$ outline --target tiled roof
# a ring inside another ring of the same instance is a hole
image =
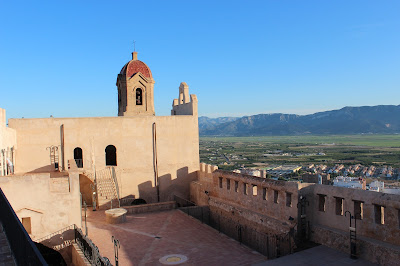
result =
[[[141,72],[144,76],[148,78],[152,78],[152,76],[151,72],[149,68],[146,64],[139,60],[132,60],[125,64],[124,66],[121,70],[120,74],[126,74],[127,77],[130,77],[139,72]]]

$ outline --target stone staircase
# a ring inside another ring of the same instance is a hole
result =
[[[119,201],[119,196],[118,185],[115,171],[113,167],[108,167],[101,170],[97,170],[96,173],[97,190],[98,196],[98,206],[102,209],[106,208],[107,209],[111,207],[114,208],[118,208],[120,204]],[[94,173],[88,173],[87,175],[94,183]],[[114,171],[114,176],[112,175]]]

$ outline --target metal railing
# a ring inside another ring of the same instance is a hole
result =
[[[36,241],[52,249],[59,250],[72,244],[76,243],[81,250],[84,255],[91,264],[92,265],[100,265],[111,266],[109,259],[101,256],[98,247],[86,236],[82,232],[80,228],[73,224],[38,240]]]
[[[59,230],[39,239],[35,240],[35,242],[40,243],[48,247],[58,251],[73,244],[74,240],[74,229],[75,231],[77,225],[73,224]]]
[[[91,264],[92,265],[110,266],[112,265],[107,257],[103,257],[100,255],[98,247],[87,237],[83,234],[80,228],[75,228],[75,241],[85,256]]]
[[[18,265],[47,265],[47,264],[43,257],[33,242],[18,218],[15,213],[0,187],[0,220],[2,224],[4,231],[6,235],[15,259]]]
[[[210,211],[209,206],[190,206],[180,207],[177,203],[179,210],[197,219],[222,233],[259,252],[269,259],[271,259],[290,254],[294,252],[295,244],[295,231],[293,230],[287,233],[277,234],[268,234],[260,232],[248,226],[241,224],[240,222],[224,216],[216,212]],[[191,203],[190,201],[184,200],[181,202]],[[181,200],[178,196],[178,200]]]
[[[195,206],[197,205],[195,203],[185,199],[178,196],[174,195],[174,200],[176,203],[178,208],[182,207]]]

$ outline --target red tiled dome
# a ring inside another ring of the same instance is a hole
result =
[[[128,77],[130,77],[139,72],[141,72],[144,76],[148,78],[152,78],[152,76],[151,72],[149,68],[146,64],[139,60],[132,60],[125,64],[124,66],[121,70],[120,74],[123,74],[127,76]]]

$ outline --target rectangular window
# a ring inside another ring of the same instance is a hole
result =
[[[226,180],[227,184],[226,182],[227,190],[230,190],[230,179],[228,179]]]
[[[267,188],[263,188],[263,200],[267,200]]]
[[[354,213],[355,219],[362,220],[363,218],[363,203],[362,201],[358,201],[354,200]]]
[[[318,206],[319,211],[324,212],[325,212],[326,208],[326,204],[325,203],[326,199],[326,195],[320,194],[318,194],[319,204],[318,203],[319,208]]]
[[[221,177],[219,177],[219,187],[222,188],[223,187],[223,183],[222,185],[223,181],[223,178]]]
[[[243,194],[246,195],[248,194],[247,191],[248,186],[247,183],[243,183]]]
[[[279,195],[277,190],[274,190],[274,203],[278,203],[278,197]]]
[[[400,208],[398,211],[398,224],[400,230]]]
[[[343,201],[344,199],[339,197],[335,197],[335,211],[336,215],[344,216],[343,215]]]
[[[239,192],[238,191],[239,182],[237,181],[235,181],[235,192]]]
[[[257,196],[258,192],[257,189],[257,185],[252,185],[252,194],[253,196]]]
[[[374,204],[375,216],[375,223],[378,224],[384,224],[384,206]]]
[[[22,224],[29,235],[30,233],[31,235],[31,217],[23,217],[22,220]]]
[[[286,192],[286,206],[288,207],[292,207],[292,193]]]

